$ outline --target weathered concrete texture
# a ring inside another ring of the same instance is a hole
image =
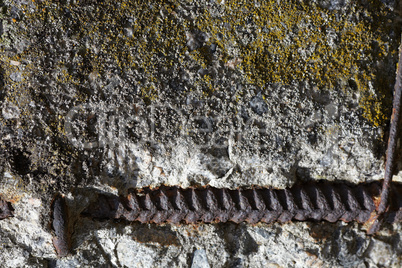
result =
[[[241,267],[245,266],[258,267],[302,267],[307,265],[311,267],[401,267],[402,242],[396,234],[401,232],[401,225],[386,226],[378,235],[373,237],[367,236],[360,225],[351,223],[347,224],[340,222],[335,224],[321,223],[297,223],[249,226],[245,224],[209,224],[182,226],[162,225],[127,224],[123,222],[100,222],[82,218],[75,222],[75,230],[72,254],[65,258],[57,259],[51,241],[51,236],[38,220],[43,211],[40,201],[27,198],[28,202],[22,202],[16,207],[25,218],[16,218],[0,221],[2,242],[1,255],[2,267],[20,267],[26,265],[30,267],[70,267],[80,265],[84,267],[190,267],[208,267]],[[81,199],[75,202],[84,203]]]
[[[57,184],[72,185],[64,182],[66,177],[78,182],[97,180],[122,189],[129,185],[179,184],[185,186],[196,184],[209,184],[219,187],[247,186],[254,184],[284,187],[292,184],[297,178],[339,180],[355,182],[380,179],[382,175],[385,133],[383,127],[389,114],[398,42],[398,22],[394,11],[378,2],[339,3],[329,7],[295,1],[278,5],[275,1],[257,4],[228,2],[222,3],[156,2],[152,5],[134,2],[106,3],[96,7],[89,3],[5,2],[3,10],[2,58],[4,78],[1,127],[4,134],[3,144],[8,147],[7,162],[27,161],[22,174],[59,177]],[[43,187],[54,188],[48,179]],[[282,16],[276,15],[276,9],[281,10]],[[151,17],[148,21],[140,15]]]
[[[125,225],[121,223],[95,223],[78,215],[98,191],[124,194],[129,187],[156,186],[163,184],[183,186],[205,185],[234,188],[255,185],[283,188],[304,180],[334,180],[355,183],[382,179],[384,157],[401,26],[399,1],[362,0],[358,1],[231,1],[144,0],[102,1],[54,1],[1,0],[0,9],[0,194],[15,207],[15,217],[0,221],[2,246],[1,260],[6,267],[31,266],[70,267],[80,265],[89,267],[114,266],[190,266],[204,250],[210,267],[277,265],[282,266],[381,266],[400,265],[399,225],[389,226],[381,235],[370,238],[357,225],[296,223],[268,226],[204,225],[193,227]],[[65,194],[73,212],[69,222],[76,228],[72,238],[73,253],[65,259],[57,259],[51,241],[50,204],[55,193]],[[329,231],[322,237],[314,235],[318,227]]]

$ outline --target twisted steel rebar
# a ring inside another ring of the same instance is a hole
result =
[[[354,186],[324,182],[300,184],[288,189],[257,188],[232,190],[209,187],[201,188],[185,188],[162,186],[158,188],[131,189],[127,196],[120,196],[104,194],[98,194],[97,199],[93,202],[82,212],[83,216],[99,219],[123,219],[129,221],[138,221],[144,223],[193,223],[202,222],[206,223],[231,221],[237,223],[244,221],[250,223],[263,222],[267,223],[276,222],[287,222],[293,220],[325,220],[331,222],[341,220],[346,222],[357,221],[362,223],[368,220],[372,212],[376,209],[375,200],[379,196],[381,189],[380,183],[362,184]],[[394,198],[385,220],[390,223],[402,221],[402,186],[394,186],[393,190]]]

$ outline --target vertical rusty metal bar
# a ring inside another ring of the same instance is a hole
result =
[[[58,193],[53,200],[51,208],[52,208],[51,217],[52,219],[51,226],[53,233],[53,244],[56,250],[58,257],[64,257],[68,255],[70,246],[68,227],[68,208],[64,196]]]
[[[379,215],[383,214],[387,210],[390,188],[390,184],[392,180],[394,163],[394,157],[397,143],[398,133],[398,125],[400,118],[401,99],[402,91],[402,42],[399,48],[399,59],[398,66],[396,74],[396,79],[394,91],[393,108],[391,119],[390,131],[387,150],[385,172],[380,201],[377,211]]]

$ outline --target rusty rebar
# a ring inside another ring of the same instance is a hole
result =
[[[293,186],[294,187],[286,189],[259,188],[230,190],[210,187],[198,188],[184,188],[163,186],[153,189],[148,188],[138,189],[130,189],[127,196],[120,196],[105,194],[98,194],[97,199],[84,210],[81,215],[97,219],[120,219],[145,223],[193,223],[202,222],[206,223],[231,221],[236,223],[243,222],[253,223],[262,222],[268,223],[275,222],[287,222],[293,220],[304,221],[309,220],[334,222],[341,220],[346,222],[355,221],[363,223],[369,220],[372,212],[376,210],[375,201],[381,190],[380,182],[351,186],[326,182],[312,182]],[[390,223],[402,221],[402,186],[394,186],[393,193],[396,197],[385,218],[386,222]]]
[[[391,118],[390,129],[386,159],[386,162],[384,178],[382,189],[380,202],[377,210],[378,214],[382,214],[386,211],[388,203],[390,185],[392,180],[394,163],[394,157],[397,144],[398,132],[398,127],[400,119],[401,98],[402,94],[402,43],[399,49],[399,61],[397,70],[396,75],[396,80],[394,90],[393,109]]]
[[[70,242],[68,228],[68,208],[64,196],[60,194],[57,194],[54,199],[51,206],[51,226],[53,234],[53,238],[52,240],[58,257],[64,257],[69,254]]]
[[[399,58],[398,65],[396,73],[396,79],[394,89],[393,107],[390,124],[390,132],[388,141],[386,159],[384,179],[382,186],[381,194],[376,211],[373,212],[368,222],[370,226],[368,230],[368,234],[373,234],[377,232],[380,228],[383,221],[383,215],[387,210],[389,205],[389,201],[390,189],[393,175],[394,161],[395,153],[397,145],[398,133],[400,117],[401,100],[402,94],[402,41],[399,48]]]

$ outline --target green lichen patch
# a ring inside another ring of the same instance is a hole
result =
[[[267,83],[277,83],[288,84],[295,80],[303,80],[312,82],[321,88],[333,88],[342,83],[350,83],[357,86],[351,89],[361,92],[360,104],[364,111],[364,115],[375,127],[383,124],[389,112],[390,88],[393,82],[393,74],[399,38],[397,27],[392,21],[394,14],[378,1],[371,1],[365,5],[359,1],[348,6],[348,13],[343,10],[327,10],[316,5],[297,1],[224,1],[218,16],[213,16],[211,10],[205,10],[203,16],[197,22],[197,26],[203,31],[211,34],[210,43],[217,43],[224,53],[223,61],[227,62],[236,57],[241,60],[240,69],[247,77],[249,82],[262,87]],[[383,66],[392,66],[391,70],[382,70]],[[228,51],[230,46],[235,54]]]
[[[192,1],[155,0],[151,1],[128,0],[124,1],[101,1],[96,6],[89,3],[55,3],[49,0],[33,4],[35,12],[25,12],[21,19],[28,25],[39,27],[33,32],[28,28],[26,34],[36,39],[57,33],[60,39],[68,40],[74,44],[66,44],[66,51],[52,51],[54,66],[62,70],[56,79],[61,85],[69,84],[79,88],[76,97],[84,102],[88,95],[82,87],[87,87],[89,75],[104,77],[115,71],[125,75],[135,85],[139,87],[138,92],[148,104],[158,98],[158,92],[166,88],[166,80],[178,76],[179,70],[208,69],[217,61],[220,65],[230,67],[242,73],[248,82],[261,88],[268,83],[289,84],[293,81],[307,81],[320,87],[332,89],[341,85],[354,85],[347,88],[360,93],[360,104],[367,119],[375,126],[383,125],[389,114],[389,103],[398,43],[398,23],[394,23],[395,14],[378,0],[354,2],[339,10],[329,10],[309,2],[291,0],[283,1],[218,1],[204,7]],[[214,76],[202,74],[195,77],[192,87],[201,88],[207,96],[218,88]],[[188,36],[198,31],[206,35],[193,50],[188,47]],[[45,47],[38,46],[36,50],[37,55],[44,54]],[[216,52],[212,53],[209,49],[211,45],[217,46]],[[64,55],[68,49],[69,59]]]
[[[343,92],[339,96],[353,96],[352,104],[343,106],[355,108],[355,96],[359,97],[360,109],[350,122],[359,127],[366,124],[360,117],[360,111],[374,127],[383,126],[390,113],[397,49],[399,43],[400,23],[395,21],[396,15],[379,1],[351,1],[338,10],[328,10],[315,2],[290,0],[278,1],[198,1],[155,0],[149,1],[135,0],[109,1],[30,1],[10,3],[0,13],[4,33],[0,36],[1,88],[0,100],[18,107],[21,114],[17,119],[0,121],[0,126],[18,133],[21,129],[25,140],[14,147],[29,147],[30,172],[53,177],[82,176],[83,181],[86,177],[99,175],[103,154],[102,150],[88,153],[76,148],[68,141],[64,124],[66,116],[72,108],[84,103],[120,106],[123,102],[129,109],[138,103],[143,104],[160,103],[168,99],[178,106],[192,102],[192,97],[217,100],[206,114],[219,113],[228,107],[229,117],[244,108],[244,119],[254,111],[251,102],[260,91],[261,103],[270,104],[268,89],[287,94],[298,84],[304,85],[303,94],[313,88],[321,92]],[[311,130],[327,127],[309,120],[311,109],[318,109],[322,115],[326,106],[311,96],[312,103],[304,108],[301,102],[294,110],[293,119],[311,124]],[[269,112],[286,113],[286,105],[291,106],[308,96],[301,95],[291,103],[272,102]],[[286,133],[284,125],[277,137],[288,136],[288,144],[292,144],[294,134]],[[76,129],[85,128],[96,115],[89,114]],[[275,120],[274,115],[260,112],[260,116],[268,120]],[[285,86],[282,92],[270,86],[276,83]],[[266,136],[258,142],[267,143],[270,137]],[[314,133],[309,133],[315,143]],[[20,74],[21,80],[15,79]]]
[[[307,81],[321,88],[334,88],[340,85],[354,85],[347,88],[360,93],[360,104],[367,119],[375,126],[381,126],[388,117],[391,91],[398,43],[399,24],[393,22],[396,15],[378,0],[354,2],[339,10],[329,10],[309,2],[291,0],[283,1],[217,1],[205,7],[191,1],[159,0],[149,1],[128,0],[124,1],[102,1],[94,5],[90,3],[41,1],[22,5],[18,20],[10,17],[6,22],[24,25],[20,31],[37,42],[22,54],[35,58],[50,54],[52,68],[61,69],[56,79],[59,84],[77,88],[76,99],[84,102],[87,98],[88,77],[106,77],[113,72],[118,72],[139,88],[138,92],[148,104],[158,98],[158,93],[166,88],[166,80],[179,76],[179,70],[189,70],[208,69],[216,63],[234,69],[244,75],[248,82],[261,88],[268,83],[289,84],[293,81]],[[188,89],[201,88],[207,96],[220,87],[212,74],[196,75]],[[206,35],[193,50],[188,47],[188,36],[198,31]],[[47,37],[52,36],[54,42],[60,42],[60,48],[49,50]],[[216,52],[210,52],[210,45],[216,46]]]

